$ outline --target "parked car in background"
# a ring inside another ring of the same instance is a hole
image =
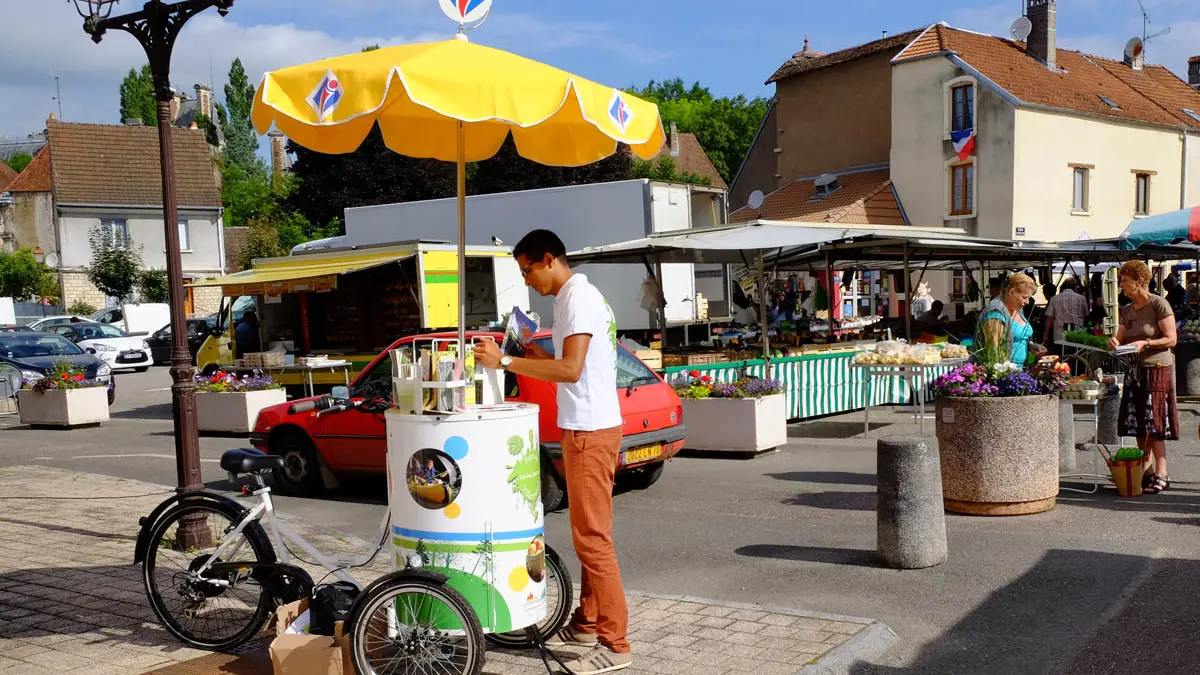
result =
[[[188,333],[187,338],[189,351],[191,355],[193,365],[195,365],[197,352],[211,334],[216,325],[216,315],[208,317],[187,320]],[[154,364],[170,364],[173,341],[171,326],[169,324],[152,333],[146,340],[151,350]]]
[[[168,304],[162,303],[128,303],[123,305],[106,307],[91,316],[91,320],[116,326],[131,336],[138,336],[147,335],[170,320],[170,308]]]
[[[261,450],[285,457],[285,468],[276,474],[277,486],[295,493],[314,494],[324,490],[323,467],[334,473],[384,473],[386,469],[386,431],[383,416],[353,412],[337,415],[288,414],[293,401],[261,410],[250,442]],[[687,433],[682,420],[682,404],[672,387],[626,348],[618,345],[617,386],[624,426],[617,480],[632,487],[644,489],[657,482],[663,471],[665,462],[681,450]],[[556,385],[511,373],[506,373],[505,392],[507,401],[535,403],[539,406],[539,433],[542,450],[542,498],[546,512],[561,508],[566,500],[560,429],[557,425]],[[357,376],[350,391],[352,396],[360,399],[367,391],[390,398],[392,389],[392,350],[457,337],[454,333],[405,337],[395,342]],[[554,350],[550,333],[544,331],[534,337],[551,354]],[[486,336],[502,341],[502,333],[470,332],[467,339]]]
[[[81,347],[60,335],[36,331],[0,332],[0,362],[16,367],[24,380],[39,380],[54,369],[55,363],[66,362],[83,371],[86,377],[107,382],[109,406],[115,401],[115,378],[110,365],[96,355],[85,352]]]
[[[142,372],[148,370],[153,363],[151,352],[146,340],[141,337],[132,337],[117,327],[108,324],[92,322],[79,322],[52,327],[49,331],[65,338],[76,344],[86,352],[95,354],[108,364],[114,370],[130,369]]]
[[[90,318],[77,315],[56,315],[58,316],[44,317],[29,323],[27,327],[32,330],[42,331],[47,330],[56,326],[65,325],[82,322],[92,322]]]

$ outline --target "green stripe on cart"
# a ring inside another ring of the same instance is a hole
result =
[[[425,551],[441,553],[470,553],[477,552],[479,548],[479,543],[459,544],[431,542],[424,542],[423,547]],[[530,543],[526,542],[504,543],[494,543],[491,549],[498,552],[505,551],[526,551]],[[416,550],[420,542],[413,540],[394,536],[394,542],[397,547],[409,550]]]

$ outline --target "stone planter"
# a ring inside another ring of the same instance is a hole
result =
[[[68,428],[85,425],[94,425],[109,420],[109,410],[106,386],[73,389],[55,389],[40,393],[25,388],[17,392],[21,423],[37,426],[48,426]]]
[[[781,393],[760,398],[740,399],[713,398],[697,400],[683,400],[683,421],[687,428],[685,449],[689,450],[753,455],[780,447],[787,443],[786,412],[785,396]]]
[[[947,511],[977,515],[1024,515],[1045,511],[1054,507],[1059,489],[1058,478],[1058,434],[1059,410],[1057,397],[1035,396],[999,398],[942,398],[936,403],[936,433],[940,449],[944,503]]]
[[[283,389],[220,393],[196,392],[197,419],[199,431],[204,432],[247,434],[253,430],[259,411],[264,408],[286,402],[286,393]]]

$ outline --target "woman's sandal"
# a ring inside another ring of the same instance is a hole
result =
[[[1142,485],[1143,490],[1148,489],[1154,482],[1157,476],[1153,471],[1143,474]]]
[[[1152,494],[1160,493],[1164,491],[1169,487],[1170,483],[1166,477],[1160,476],[1156,476],[1150,486],[1144,489],[1144,492]]]

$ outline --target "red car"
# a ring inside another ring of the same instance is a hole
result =
[[[288,414],[293,401],[261,410],[250,443],[266,452],[286,457],[285,467],[276,474],[276,485],[293,494],[312,495],[335,485],[337,474],[385,472],[386,452],[385,424],[382,416],[352,412],[314,417],[310,413]],[[659,480],[665,462],[681,450],[687,433],[682,421],[682,405],[674,389],[622,345],[618,350],[618,393],[624,422],[622,452],[617,476],[623,483],[643,490]],[[560,509],[565,503],[565,486],[561,447],[561,432],[557,425],[556,385],[507,372],[505,384],[507,400],[534,403],[540,406],[540,435],[543,452],[542,494],[546,511]],[[391,350],[421,342],[456,338],[454,333],[409,336],[394,343],[356,377],[350,392],[374,391],[391,393]],[[549,331],[534,337],[551,354],[554,349]],[[489,336],[499,340],[503,335],[472,331],[467,338]]]

